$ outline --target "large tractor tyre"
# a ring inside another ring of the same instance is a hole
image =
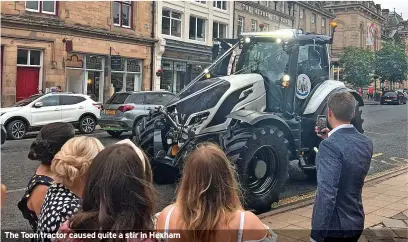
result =
[[[237,167],[239,181],[243,190],[244,200],[245,207],[259,213],[265,212],[270,210],[272,204],[279,201],[279,196],[288,178],[289,152],[288,145],[288,141],[285,137],[283,132],[274,126],[267,126],[262,128],[254,127],[239,128],[232,131],[231,135],[224,140],[226,154]]]
[[[155,130],[154,124],[156,120],[162,120],[165,125],[164,131],[163,129],[162,132],[162,138],[164,142],[165,140],[165,136],[169,130],[169,126],[166,123],[166,121],[162,114],[158,113],[159,112],[155,112],[143,119],[139,126],[139,136],[141,137],[135,137],[138,141],[138,145],[152,158],[154,157],[154,142],[154,128]],[[167,146],[167,143],[162,145]]]
[[[171,184],[175,183],[175,182],[179,176],[179,173],[177,169],[173,167],[163,164],[156,163],[152,162],[153,179],[156,184],[162,185]]]

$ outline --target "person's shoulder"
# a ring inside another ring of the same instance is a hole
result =
[[[249,211],[245,211],[245,224],[244,231],[245,229],[254,230],[265,229],[265,227],[261,220],[253,213]]]

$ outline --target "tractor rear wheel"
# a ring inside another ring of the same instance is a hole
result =
[[[260,128],[256,127],[251,127],[239,128],[232,131],[231,135],[223,140],[226,154],[236,166],[239,176],[239,181],[243,190],[244,199],[244,203],[248,209],[253,209],[258,213],[269,211],[273,203],[279,201],[279,195],[288,178],[288,168],[289,162],[288,141],[285,137],[283,132],[273,125]]]

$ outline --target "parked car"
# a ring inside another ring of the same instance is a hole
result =
[[[103,105],[100,119],[98,121],[99,125],[110,135],[114,137],[119,137],[123,132],[132,131],[132,135],[134,135],[134,126],[155,107],[165,104],[175,96],[173,93],[165,91],[141,91],[139,92],[117,92]]]
[[[68,93],[50,93],[46,94],[37,94],[22,100],[14,104],[9,107],[0,109],[0,123],[5,126],[7,134],[7,138],[17,140],[24,138],[27,132],[41,129],[44,125],[55,122],[63,122],[72,123],[81,133],[88,134],[93,132],[97,124],[97,120],[100,116],[101,104],[93,101],[88,95]]]
[[[1,145],[5,143],[6,139],[6,131],[3,125],[0,125],[1,127],[0,126],[1,130]]]
[[[380,103],[381,105],[386,104],[399,104],[399,105],[408,103],[407,102],[407,98],[402,92],[396,91],[387,91],[381,96]]]

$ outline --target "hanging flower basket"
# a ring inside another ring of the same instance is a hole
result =
[[[156,76],[159,77],[161,77],[163,74],[163,70],[162,69],[158,69],[156,72]]]

